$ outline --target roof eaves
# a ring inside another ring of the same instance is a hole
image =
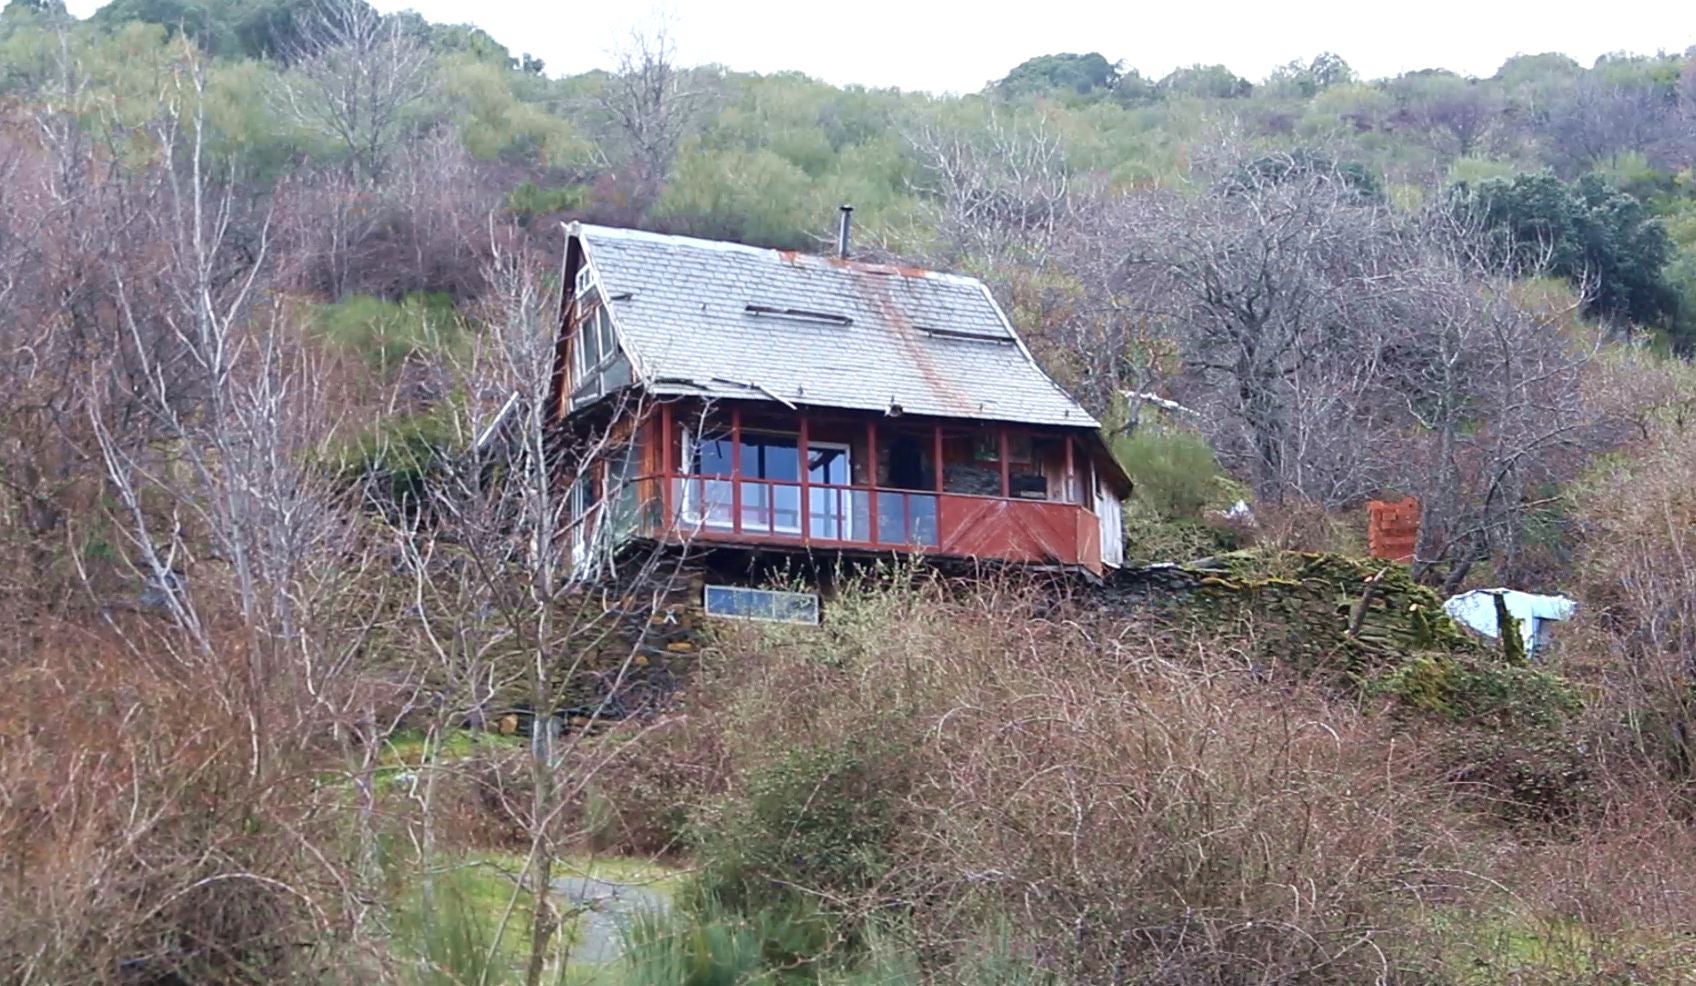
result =
[[[583,250],[583,262],[589,269],[602,300],[602,304],[608,314],[619,349],[631,364],[633,384],[646,385],[653,378],[642,354],[630,344],[630,337],[621,326],[613,296],[609,294],[594,261],[592,246],[588,238],[583,236],[584,224],[575,221],[570,227],[573,236],[578,236]],[[634,300],[633,296],[627,294],[622,300],[627,301]]]
[[[1024,358],[1029,364],[1080,417],[1082,426],[1100,428],[1100,423],[1091,415],[1063,388],[1042,368],[995,298],[985,282],[973,280],[984,295],[986,302],[996,314]]]

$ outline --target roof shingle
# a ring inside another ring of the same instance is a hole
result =
[[[982,282],[963,276],[822,258],[736,244],[589,225],[573,226],[611,308],[616,329],[643,382],[652,392],[775,400],[806,405],[938,416],[1094,428],[1096,421],[1037,366]]]

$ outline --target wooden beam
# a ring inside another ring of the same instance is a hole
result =
[[[800,496],[800,503],[798,509],[798,522],[800,526],[802,544],[808,544],[810,539],[809,458],[809,445],[808,416],[803,412],[799,415],[798,436],[798,461]]]
[[[732,466],[731,478],[732,486],[732,530],[737,533],[741,533],[742,526],[741,505],[741,481],[742,465],[741,442],[741,410],[739,405],[733,405],[732,410],[731,444]]]
[[[1000,471],[1001,497],[1005,499],[1011,497],[1010,480],[1009,444],[1007,429],[1005,425],[998,425],[997,429],[999,448],[998,452]]]
[[[660,405],[657,440],[659,444],[661,478],[660,482],[661,524],[662,530],[669,529],[675,520],[672,486],[674,469],[673,423],[672,404],[668,401],[662,401]]]
[[[879,477],[878,471],[876,418],[868,418],[866,422],[867,438],[867,472],[868,478],[867,487],[869,500],[868,507],[868,540],[875,545],[878,541],[878,525],[879,499],[877,490]]]

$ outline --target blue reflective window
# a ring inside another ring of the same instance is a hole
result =
[[[707,614],[714,617],[808,624],[817,624],[820,620],[817,594],[759,589],[731,586],[706,586],[704,593],[704,607]]]

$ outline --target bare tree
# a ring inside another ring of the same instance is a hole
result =
[[[632,33],[627,46],[618,53],[618,69],[606,79],[596,99],[610,126],[610,139],[603,143],[602,156],[612,167],[621,171],[626,221],[639,222],[657,200],[670,173],[678,148],[701,108],[705,92],[696,79],[675,67],[673,43],[664,29]]]
[[[373,894],[349,880],[335,847],[317,827],[342,796],[320,796],[297,783],[326,736],[352,716],[350,672],[363,643],[357,595],[346,592],[365,564],[348,517],[309,463],[322,433],[322,404],[303,350],[280,307],[260,302],[272,270],[269,215],[241,199],[234,168],[214,166],[205,147],[205,67],[189,54],[178,68],[148,135],[157,157],[118,164],[104,179],[140,204],[131,226],[103,230],[126,241],[98,257],[111,290],[92,305],[114,330],[97,358],[86,361],[78,399],[90,439],[86,452],[102,471],[119,553],[143,588],[139,602],[103,607],[110,635],[140,671],[132,684],[152,695],[192,694],[196,721],[179,749],[197,768],[169,760],[123,780],[137,799],[112,836],[125,847],[122,871],[146,874],[144,881],[104,871],[86,893],[102,950],[156,978],[223,978],[216,969],[258,961],[243,974],[286,974],[301,942],[335,937],[344,918],[357,935]],[[265,840],[250,838],[260,816],[273,828]],[[216,742],[202,745],[195,732],[217,732]]]
[[[1393,122],[1423,132],[1431,140],[1434,147],[1449,156],[1464,156],[1474,153],[1492,128],[1498,124],[1506,107],[1505,97],[1494,85],[1444,72],[1408,73],[1391,86],[1401,105]]]
[[[1560,170],[1571,177],[1623,151],[1647,151],[1672,133],[1677,123],[1675,91],[1652,78],[1614,79],[1596,69],[1584,75],[1550,108],[1544,128]]]
[[[630,438],[610,425],[562,435],[548,397],[555,353],[551,314],[559,309],[538,265],[493,234],[483,309],[491,332],[471,363],[457,367],[466,390],[480,398],[481,417],[461,422],[470,448],[440,475],[430,492],[429,520],[396,529],[397,556],[412,598],[413,640],[427,659],[417,722],[426,732],[425,767],[414,784],[420,830],[417,843],[428,908],[432,905],[430,876],[448,862],[435,851],[434,820],[438,781],[459,768],[436,755],[448,732],[522,709],[532,734],[521,781],[499,789],[500,813],[524,835],[526,851],[490,942],[490,959],[503,929],[520,920],[529,926],[525,982],[539,984],[550,961],[558,966],[570,944],[557,933],[578,905],[561,901],[554,885],[564,850],[584,835],[584,821],[576,812],[587,786],[617,751],[585,741],[590,726],[618,715],[645,669],[637,660],[654,612],[673,586],[680,557],[655,550],[637,552],[613,573],[573,545],[609,546],[619,529],[621,496],[635,487],[611,482],[594,510],[572,510],[569,489],[627,459]],[[642,398],[628,397],[612,417],[626,421],[643,415]],[[567,728],[566,708],[575,708],[576,728]]]
[[[430,86],[430,54],[424,46],[404,31],[398,18],[385,17],[364,0],[315,0],[288,55],[294,66],[280,78],[279,91],[284,109],[304,125],[340,144],[355,172],[372,184],[381,184],[387,175],[390,159],[407,122],[407,113],[428,95]]]
[[[1479,233],[1445,208],[1414,215],[1395,214],[1349,176],[1316,160],[1262,160],[1225,166],[1202,195],[1139,191],[1091,210],[1098,240],[1121,243],[1122,259],[1104,294],[1173,343],[1176,357],[1163,384],[1203,415],[1203,426],[1226,465],[1249,477],[1263,502],[1295,498],[1335,510],[1383,493],[1412,493],[1425,504],[1419,568],[1460,579],[1472,562],[1489,557],[1506,573],[1528,574],[1524,532],[1548,501],[1544,489],[1575,475],[1588,456],[1614,439],[1605,414],[1585,398],[1584,371],[1601,342],[1574,328],[1574,305],[1527,302],[1509,270],[1493,268],[1478,247]]]
[[[1338,402],[1346,391],[1358,391],[1378,347],[1368,285],[1394,242],[1393,220],[1388,210],[1366,196],[1339,171],[1292,160],[1287,168],[1237,168],[1201,194],[1147,193],[1121,199],[1116,221],[1125,238],[1124,291],[1141,297],[1145,315],[1178,342],[1186,370],[1209,395],[1215,441],[1226,460],[1252,477],[1258,496],[1274,502],[1293,492],[1330,504],[1341,503],[1376,484],[1355,459],[1334,455],[1331,461],[1358,474],[1313,476],[1314,459],[1302,453],[1313,448],[1321,430],[1353,420]]]
[[[961,254],[997,258],[1016,250],[1023,256],[1041,258],[1073,216],[1073,179],[1063,140],[1040,119],[1032,124],[1006,121],[992,111],[985,127],[967,130],[923,127],[905,136],[922,169],[923,181],[916,190],[930,206],[934,223],[957,260]]]
[[[1448,585],[1457,587],[1475,561],[1493,560],[1503,575],[1519,575],[1527,518],[1550,505],[1553,484],[1573,478],[1592,453],[1611,442],[1606,414],[1585,397],[1584,375],[1602,342],[1574,329],[1581,296],[1554,303],[1522,303],[1509,268],[1489,265],[1477,248],[1478,232],[1444,211],[1426,214],[1410,262],[1385,278],[1386,312],[1395,312],[1399,330],[1382,359],[1384,392],[1399,397],[1408,420],[1394,446],[1402,466],[1399,487],[1422,500],[1422,520],[1416,566],[1421,571],[1442,571]]]

